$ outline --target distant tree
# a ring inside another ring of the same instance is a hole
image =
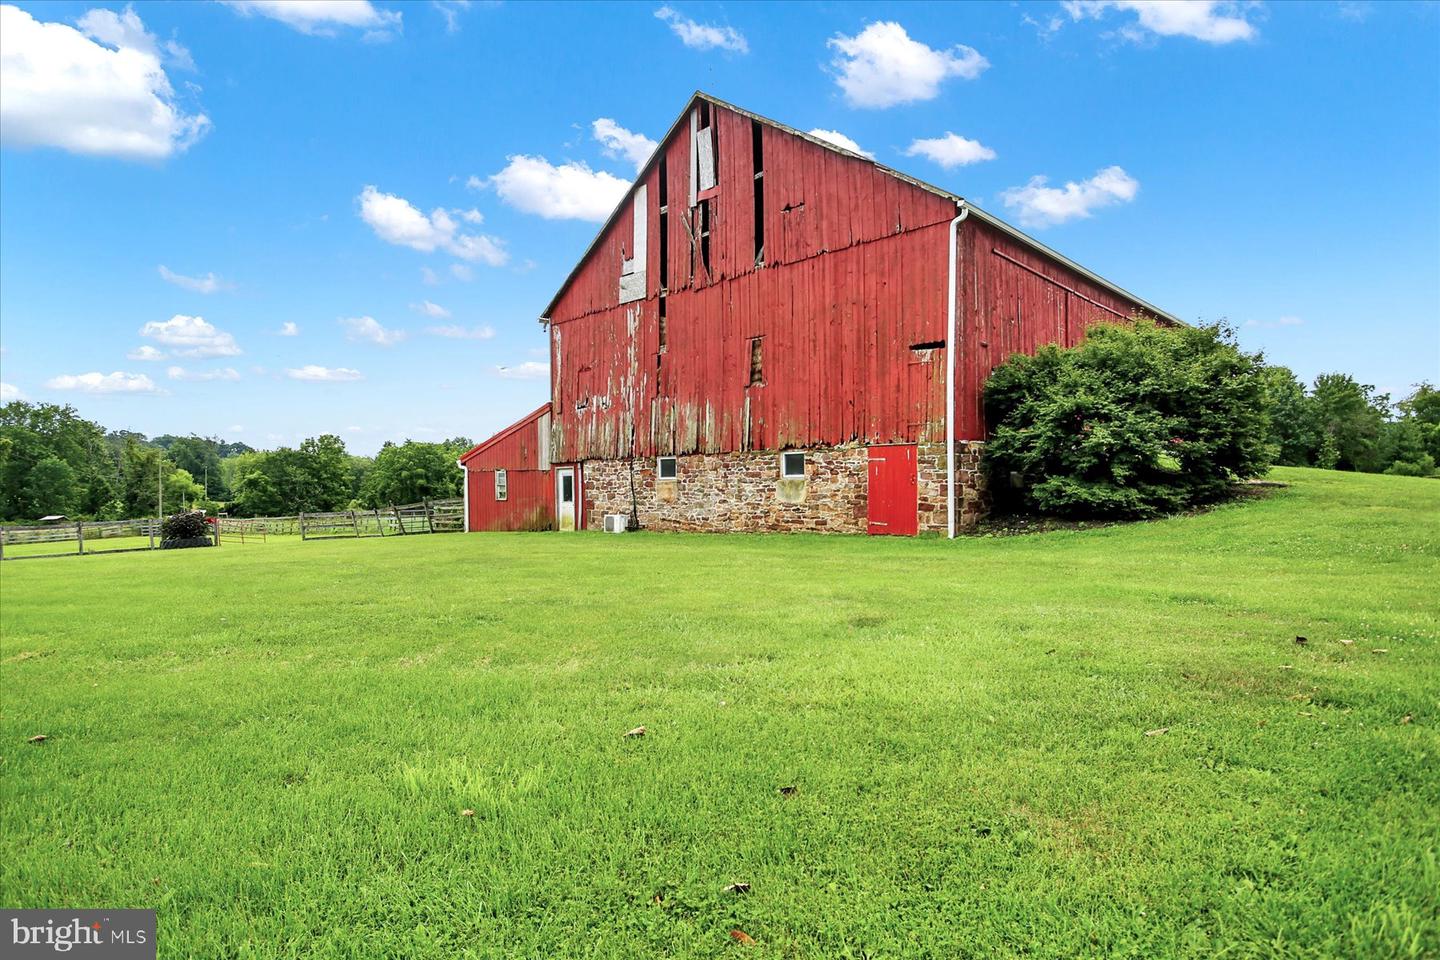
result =
[[[425,499],[441,499],[460,495],[462,475],[456,465],[454,449],[441,444],[407,441],[403,445],[385,444],[377,456],[364,484],[360,499],[363,505],[373,507],[389,504],[413,503]]]
[[[35,464],[29,471],[25,482],[23,510],[32,518],[52,514],[68,515],[74,511],[82,491],[73,470],[67,462],[55,456],[49,456]]]
[[[1401,401],[1397,406],[1402,418],[1412,420],[1418,427],[1425,450],[1431,457],[1440,463],[1440,391],[1427,382],[1421,382],[1410,395]]]
[[[1347,374],[1333,373],[1320,375],[1315,380],[1310,400],[1317,428],[1332,438],[1336,453],[1335,467],[1342,470],[1377,471],[1382,468],[1377,447],[1382,425],[1388,417],[1389,396],[1376,393],[1374,386],[1361,384]]]
[[[123,503],[125,515],[129,517],[155,517],[159,509],[159,484],[163,470],[163,454],[160,449],[139,443],[132,437],[127,437],[121,454],[120,469],[120,491],[118,499]]]
[[[207,498],[228,499],[228,494],[220,468],[220,458],[217,440],[193,436],[169,438],[171,442],[167,445],[167,458],[178,467],[187,471],[205,486]]]
[[[1315,421],[1314,412],[1302,384],[1288,368],[1281,366],[1265,366],[1259,373],[1264,386],[1269,425],[1269,439],[1275,448],[1276,462],[1283,465],[1304,466],[1312,463],[1319,444],[1319,433]]]
[[[305,489],[301,498],[307,511],[329,511],[343,508],[350,500],[351,473],[349,459],[343,440],[337,436],[328,434],[302,441],[299,450],[302,461],[301,470],[305,478]]]
[[[14,401],[0,407],[0,518],[14,518],[31,515],[27,489],[38,489],[30,478],[31,471],[43,461],[55,457],[71,469],[73,487],[64,493],[71,503],[69,512],[92,514],[112,496],[117,470],[116,461],[100,425],[80,417],[71,406]]]

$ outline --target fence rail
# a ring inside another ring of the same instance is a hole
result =
[[[5,560],[128,552],[156,549],[159,545],[161,520],[156,517],[113,521],[83,521],[59,524],[0,526],[0,559]]]
[[[305,540],[394,536],[425,533],[460,532],[464,527],[462,497],[371,509],[299,514],[300,536]]]

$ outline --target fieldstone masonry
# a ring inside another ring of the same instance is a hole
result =
[[[779,451],[679,456],[676,480],[657,480],[655,459],[633,461],[633,482],[639,523],[653,530],[713,532],[779,532],[796,531],[862,533],[867,531],[868,447],[861,445],[806,449],[806,476],[802,479],[781,478]],[[586,528],[601,530],[605,513],[631,513],[632,460],[593,460],[584,462],[582,491]],[[946,532],[945,449],[943,444],[918,445],[918,516],[920,533]],[[963,441],[956,444],[957,528],[971,528],[985,513],[987,502],[979,460],[984,443]]]

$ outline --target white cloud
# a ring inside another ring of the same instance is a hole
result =
[[[488,325],[484,325],[468,328],[457,325],[445,325],[443,326],[434,326],[427,328],[427,333],[436,336],[455,339],[490,340],[496,335],[496,331]]]
[[[613,157],[622,157],[630,161],[638,171],[657,147],[657,142],[644,135],[630,131],[609,118],[598,118],[592,122],[593,137],[604,146],[606,154]]]
[[[468,223],[475,225],[483,224],[484,218],[482,213],[476,209],[472,208],[467,210],[457,211],[458,215]]]
[[[94,10],[80,20],[80,30],[62,23],[38,21],[23,9],[7,4],[0,6],[0,118],[0,138],[6,145],[58,147],[76,153],[148,160],[162,159],[190,147],[211,125],[205,114],[183,112],[162,66],[158,43],[129,7],[123,14]],[[177,44],[170,44],[188,63],[189,55]]]
[[[364,30],[366,39],[384,40],[402,28],[402,16],[401,12],[377,9],[369,0],[220,0],[226,5],[244,16],[260,15],[280,22],[304,34],[323,36],[334,36],[339,28],[352,28]]]
[[[175,273],[162,264],[158,268],[159,275],[165,280],[180,287],[204,294],[209,294],[226,289],[231,289],[233,285],[211,272],[202,277],[191,277]]]
[[[295,380],[311,382],[336,382],[357,381],[364,378],[359,371],[349,368],[328,368],[323,366],[310,364],[297,368],[290,368],[286,370],[286,376]]]
[[[161,392],[155,383],[145,374],[134,374],[116,371],[109,374],[94,372],[75,375],[59,375],[47,381],[46,386],[53,389],[68,390],[99,394],[116,393],[157,393]]]
[[[1292,315],[1283,315],[1273,320],[1247,320],[1242,326],[1249,328],[1269,329],[1301,326],[1304,322],[1302,318]]]
[[[873,152],[865,150],[854,140],[848,136],[837,131],[817,128],[807,132],[810,136],[820,139],[869,158],[874,159]]]
[[[452,316],[451,311],[443,307],[428,300],[423,300],[420,304],[411,304],[411,309],[421,313],[431,318],[442,319],[448,318]]]
[[[460,14],[470,8],[472,0],[432,0],[432,6],[441,14],[445,21],[447,33],[453,34],[458,32],[460,28]]]
[[[884,21],[870,24],[854,38],[838,34],[826,43],[839,52],[831,64],[837,72],[836,81],[853,107],[883,108],[901,104],[932,99],[938,95],[941,83],[951,76],[975,79],[989,66],[988,60],[972,48],[959,44],[947,50],[937,50],[911,38],[900,23]]]
[[[131,360],[152,362],[164,360],[168,357],[167,353],[149,345],[143,345],[131,351],[126,354],[126,358]]]
[[[914,140],[906,151],[907,156],[923,156],[947,169],[995,159],[997,155],[994,150],[975,140],[968,139],[948,131],[943,137]]]
[[[279,336],[289,337],[298,336],[300,332],[298,324],[292,321],[288,321],[283,323],[277,334]]]
[[[1257,34],[1254,25],[1246,19],[1245,13],[1249,5],[1229,0],[1064,0],[1062,7],[1074,21],[1085,19],[1100,19],[1112,10],[1135,13],[1136,20],[1119,28],[1120,35],[1134,42],[1142,42],[1154,36],[1185,36],[1213,44],[1220,44],[1253,39]]]
[[[685,46],[700,50],[721,49],[737,53],[748,53],[748,44],[744,35],[732,27],[698,23],[682,15],[667,5],[656,10],[654,16],[667,23],[672,31],[681,39]]]
[[[1117,165],[1102,169],[1090,178],[1079,182],[1069,181],[1061,188],[1047,186],[1047,177],[1035,175],[1025,186],[1011,188],[1001,193],[1000,198],[1004,205],[1017,213],[1021,225],[1029,227],[1044,227],[1091,216],[1093,211],[1102,207],[1132,201],[1139,189],[1139,182]]]
[[[487,235],[462,233],[451,212],[437,207],[428,216],[401,197],[380,192],[372,185],[367,185],[359,196],[361,217],[383,241],[429,253],[440,249],[464,260],[500,266],[508,262],[508,254],[503,248],[503,241]]]
[[[525,361],[513,366],[498,366],[494,369],[500,378],[528,380],[537,379],[547,379],[549,375],[549,363],[534,361]]]
[[[520,210],[549,219],[573,219],[603,222],[628,191],[629,182],[603,171],[592,171],[584,162],[570,162],[557,166],[538,156],[514,155],[503,170],[489,178],[502,200]]]
[[[75,22],[84,34],[105,45],[117,49],[130,48],[166,60],[177,68],[193,71],[196,67],[188,50],[176,41],[159,42],[156,37],[148,32],[133,8],[127,5],[123,12],[117,14],[111,10],[99,8],[89,10]]]
[[[343,318],[338,322],[348,330],[347,339],[354,341],[363,341],[386,347],[394,345],[406,339],[408,335],[405,331],[386,328],[369,315],[351,318]]]
[[[14,401],[25,399],[25,394],[19,388],[12,384],[0,382],[0,403],[8,403]]]
[[[171,380],[194,381],[235,381],[240,379],[240,373],[232,368],[224,368],[207,371],[191,371],[179,366],[172,366],[167,369],[167,375]]]
[[[200,357],[234,356],[242,352],[231,334],[220,331],[202,318],[177,314],[167,321],[150,321],[140,329],[140,334],[172,348],[173,354],[177,356]]]
[[[458,280],[465,282],[470,282],[474,277],[473,269],[467,265],[459,263],[452,263],[449,269],[451,274]]]

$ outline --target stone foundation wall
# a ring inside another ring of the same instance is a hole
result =
[[[648,529],[714,532],[773,532],[796,531],[863,533],[867,532],[868,447],[859,445],[806,449],[806,476],[802,479],[781,478],[779,451],[679,456],[676,480],[657,480],[655,459],[633,461],[633,474],[636,505],[640,524]],[[605,513],[631,513],[631,460],[593,460],[584,462],[582,495],[586,528],[601,530]],[[919,445],[917,495],[920,533],[942,533],[946,531],[945,446]],[[956,460],[958,529],[972,527],[987,507],[980,465],[981,442],[958,442]]]

